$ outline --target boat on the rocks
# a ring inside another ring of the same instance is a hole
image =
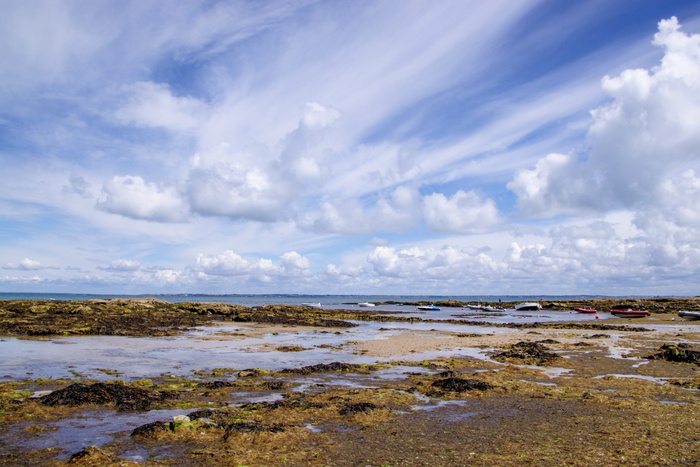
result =
[[[306,303],[301,303],[301,306],[305,306],[309,307],[320,308],[322,307],[322,304],[319,302],[312,303],[308,302],[304,302]]]
[[[634,310],[629,308],[625,310],[623,309],[615,309],[611,310],[611,314],[618,317],[629,318],[639,318],[646,317],[650,315],[649,311],[644,309],[640,309]]]
[[[576,307],[574,310],[579,313],[597,313],[597,310],[590,307]]]
[[[542,307],[540,303],[534,302],[527,302],[523,303],[520,303],[513,308],[517,311],[534,311],[542,309]]]
[[[417,306],[417,309],[421,310],[432,311],[440,311],[440,308],[434,305],[430,304],[431,305],[421,305]]]
[[[700,320],[700,312],[696,312],[690,311],[681,310],[678,312],[678,316],[689,320]]]
[[[362,302],[357,304],[359,305],[357,306],[364,307],[374,307],[375,305],[374,303],[368,302]]]

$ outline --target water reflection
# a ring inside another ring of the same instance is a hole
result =
[[[182,336],[144,338],[112,336],[79,336],[46,340],[0,339],[0,376],[13,379],[24,378],[85,378],[102,380],[119,379],[136,379],[152,377],[167,371],[179,375],[187,375],[196,370],[220,368],[258,368],[272,370],[338,361],[360,364],[375,363],[378,359],[355,354],[351,345],[353,341],[385,338],[404,331],[434,331],[480,334],[492,334],[512,331],[512,329],[499,327],[464,325],[431,321],[413,322],[379,322],[355,321],[358,327],[340,330],[316,329],[293,333],[284,332],[261,334],[257,337],[244,337],[250,326],[227,323],[219,326],[200,327]],[[588,315],[556,311],[517,312],[511,311],[490,313],[476,312],[459,308],[443,308],[439,311],[421,311],[409,306],[387,305],[376,308],[389,314],[398,313],[401,317],[412,316],[433,320],[458,319],[500,323],[516,322],[588,321],[596,319]],[[447,350],[412,354],[406,357],[414,360],[444,356],[470,356],[486,359],[484,350],[458,348]],[[282,346],[300,346],[306,349],[300,352],[282,352],[274,349]]]

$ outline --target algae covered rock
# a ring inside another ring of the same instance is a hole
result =
[[[174,394],[150,390],[145,388],[124,386],[120,384],[97,383],[93,384],[75,383],[41,397],[38,401],[41,405],[52,406],[75,406],[91,404],[101,405],[108,404],[115,404],[120,411],[147,411],[153,403],[173,398]]]

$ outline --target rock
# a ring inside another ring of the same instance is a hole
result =
[[[304,374],[303,375],[321,372],[342,371],[352,371],[361,368],[361,365],[337,362],[333,362],[328,364],[319,364],[307,366],[299,368],[281,370],[282,373]]]
[[[230,387],[234,385],[232,382],[216,380],[217,381],[203,382],[198,384],[199,387],[202,387],[208,389],[220,389],[226,387]]]
[[[119,384],[96,383],[91,385],[80,383],[75,383],[64,388],[38,398],[40,404],[48,406],[74,406],[90,404],[100,405],[114,403],[119,411],[145,411],[149,409],[152,403],[176,397],[176,394],[158,392],[143,388],[126,386]]]
[[[432,386],[443,391],[456,392],[463,392],[471,390],[479,390],[484,391],[495,387],[488,383],[473,379],[466,379],[454,377],[444,378],[433,382]]]
[[[665,344],[659,348],[660,352],[656,354],[646,357],[649,359],[660,359],[674,362],[691,363],[700,364],[700,352],[690,349],[688,344],[681,343],[679,344]]]
[[[93,445],[86,448],[81,451],[76,453],[71,456],[68,462],[70,464],[75,464],[85,466],[102,466],[110,464],[115,461],[114,457],[104,451],[98,447]]]
[[[131,433],[131,437],[142,436],[151,436],[159,432],[168,431],[170,430],[170,423],[159,421],[149,423],[138,427],[134,429]]]
[[[560,358],[557,354],[548,351],[547,347],[539,343],[527,342],[520,342],[513,345],[511,349],[497,354],[492,357],[497,361],[520,360],[524,363],[540,366],[548,365],[553,361]]]
[[[339,413],[342,415],[353,415],[359,413],[367,413],[373,410],[379,409],[380,407],[372,403],[366,402],[362,402],[358,403],[350,403],[346,404],[340,408]]]

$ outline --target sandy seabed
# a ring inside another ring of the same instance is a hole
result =
[[[0,388],[0,465],[163,465],[336,466],[599,465],[700,465],[700,322],[680,320],[675,313],[655,313],[647,319],[604,319],[607,330],[568,325],[489,329],[461,327],[419,330],[395,327],[364,337],[359,332],[335,347],[340,362],[274,371],[251,368],[213,368],[203,360],[200,371],[181,376],[176,368],[163,368],[163,375],[139,381],[117,372],[107,381],[132,390],[126,400],[98,399],[96,391],[105,391],[95,380],[77,375],[74,380],[4,379]],[[237,323],[235,330],[198,336],[197,340],[232,341],[262,340],[254,349],[280,356],[315,351],[312,336],[347,336],[348,330],[288,324]],[[37,395],[69,389],[85,399],[73,404],[46,405]],[[376,364],[342,364],[343,356],[365,356]],[[267,336],[282,336],[285,346],[264,341]]]

